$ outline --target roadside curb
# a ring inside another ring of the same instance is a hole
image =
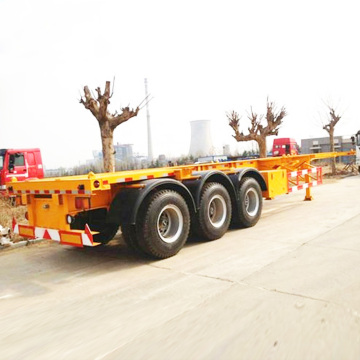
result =
[[[3,251],[19,248],[30,245],[43,242],[43,241],[47,241],[44,239],[32,239],[30,240],[26,240],[20,241],[15,243],[11,242],[5,245],[0,245],[0,252]]]

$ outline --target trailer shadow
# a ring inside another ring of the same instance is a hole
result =
[[[158,262],[159,260],[142,253],[139,253],[128,247],[123,238],[120,231],[108,244],[94,247],[85,247],[80,251],[84,251],[87,254],[98,254],[105,257],[114,258],[121,260],[125,260],[128,264],[149,264]],[[204,243],[207,241],[200,238],[195,235],[190,234],[188,239],[184,246],[186,248],[196,246]],[[76,251],[80,249],[74,248],[70,248]]]

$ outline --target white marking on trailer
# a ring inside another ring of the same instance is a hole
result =
[[[35,227],[35,229],[34,233],[36,238],[42,239],[44,238],[45,230],[46,229],[42,228]]]
[[[54,189],[56,190],[19,190],[15,191],[15,193],[22,194],[33,194],[37,195],[42,194],[74,194],[72,195],[82,194],[91,195],[91,190],[80,190],[82,191],[74,190],[58,190]],[[119,179],[121,180],[117,182],[125,182],[125,179]]]
[[[93,245],[90,240],[87,234],[86,233],[82,233],[81,236],[83,245],[89,246],[93,246]]]
[[[60,234],[58,230],[50,229],[46,229],[48,232],[52,240],[56,241],[60,241]]]
[[[116,182],[119,183],[124,183],[125,182],[125,178],[119,178],[121,179],[117,179]]]

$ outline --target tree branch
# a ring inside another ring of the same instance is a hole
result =
[[[239,126],[240,118],[237,112],[233,111],[232,112],[231,114],[227,114],[227,117],[229,121],[229,126],[234,130],[235,134],[235,135],[232,136],[239,142],[240,141],[244,141],[255,140],[255,139],[252,133],[247,134],[249,135],[244,135],[242,131],[241,133],[239,130]]]
[[[125,122],[131,118],[137,116],[138,113],[140,109],[138,106],[135,110],[133,109],[128,108],[130,107],[126,107],[121,109],[122,111],[122,113],[115,116],[111,116],[110,120],[109,118],[110,124],[110,126],[114,129],[119,125],[124,122]]]
[[[330,113],[329,111],[330,117],[329,122],[323,126],[323,129],[327,131],[330,134],[334,131],[335,125],[340,121],[341,117],[340,115],[336,115],[335,110],[335,109],[329,106],[328,107],[330,111]]]
[[[110,93],[110,81],[106,81],[105,89],[104,94],[101,95],[100,87],[95,90],[98,92],[98,101],[100,105],[99,114],[100,120],[98,121],[106,121],[108,117],[108,116],[112,116],[108,113],[107,109],[110,102],[109,100],[111,96]]]
[[[330,116],[331,120],[330,123],[334,126],[336,125],[341,118],[341,116],[335,114],[335,109],[331,108],[330,109]]]
[[[92,96],[87,86],[84,87],[84,91],[85,101],[82,96],[79,102],[83,104],[86,109],[90,110],[93,115],[98,119],[99,117],[99,107],[97,102]]]
[[[276,113],[275,106],[274,102],[269,102],[269,100],[267,100],[267,108],[266,119],[267,123],[266,132],[266,136],[277,135],[278,135],[278,132],[279,128],[283,121],[283,118],[287,115],[286,111],[284,107],[281,108],[280,112]]]

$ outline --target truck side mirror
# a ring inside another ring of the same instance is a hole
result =
[[[351,136],[352,145],[355,145],[355,137],[353,136]]]

